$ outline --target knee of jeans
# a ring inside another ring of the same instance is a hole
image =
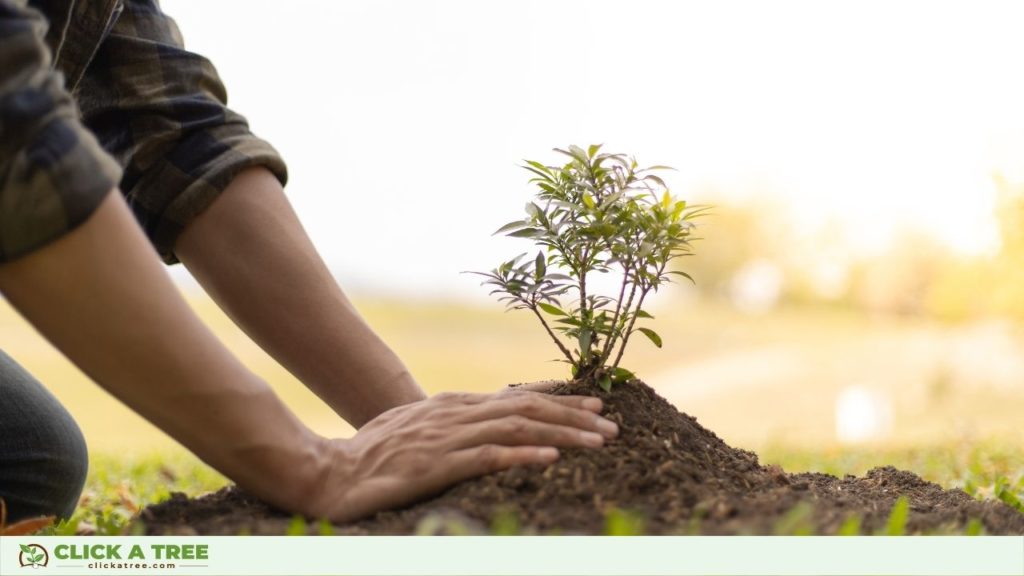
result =
[[[59,518],[68,518],[74,512],[85,484],[88,471],[88,448],[79,427],[68,414],[66,417],[53,422],[51,437],[49,441],[46,475],[50,476],[50,506]]]
[[[75,510],[86,481],[88,470],[88,449],[82,433],[76,423],[72,419],[68,426],[67,435],[62,450],[63,468],[62,473],[66,481],[63,501],[58,508],[59,514],[62,518],[70,517]]]

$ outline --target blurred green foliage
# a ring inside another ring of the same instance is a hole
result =
[[[1013,183],[998,174],[993,179],[999,194],[995,214],[999,229],[1000,248],[994,255],[969,258],[962,257],[950,259],[930,285],[926,299],[927,311],[939,318],[956,321],[984,317],[1002,317],[1020,321],[1024,320],[1024,184]]]
[[[851,251],[849,233],[838,223],[821,222],[813,231],[799,231],[785,207],[757,198],[736,205],[716,200],[715,217],[702,226],[703,251],[687,262],[687,269],[702,280],[696,289],[705,297],[729,299],[735,290],[735,282],[744,267],[756,261],[769,262],[778,268],[784,278],[778,303],[844,306],[880,314],[931,317],[954,322],[1001,317],[1024,322],[1024,184],[1011,182],[997,174],[992,178],[999,194],[994,216],[998,227],[999,247],[994,254],[963,255],[953,252],[939,238],[911,228],[899,230],[887,249],[866,255]],[[957,222],[949,222],[950,229],[957,227]]]

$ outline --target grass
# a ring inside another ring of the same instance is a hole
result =
[[[970,443],[952,443],[940,446],[891,449],[881,448],[812,450],[772,447],[762,450],[759,455],[763,462],[778,464],[788,471],[804,471],[819,472],[840,476],[847,474],[862,475],[872,468],[889,465],[912,471],[923,478],[947,488],[959,488],[979,499],[999,499],[1024,512],[1019,500],[1024,497],[1024,448],[996,441]]]
[[[78,508],[71,518],[45,530],[45,535],[71,535],[75,534],[120,535],[128,533],[130,522],[144,506],[165,501],[176,491],[192,496],[214,491],[228,484],[225,478],[185,452],[177,451],[169,454],[125,457],[108,454],[91,457],[89,474]]]

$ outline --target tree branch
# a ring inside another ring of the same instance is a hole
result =
[[[533,311],[549,335],[563,354],[571,364],[576,364],[572,357],[571,353],[557,337],[553,332],[550,327],[541,314],[537,309],[535,304],[528,309]]]
[[[618,298],[616,302],[616,307],[611,324],[611,332],[608,336],[600,357],[600,363],[602,366],[609,356],[617,338],[617,326],[623,306],[625,293],[629,277],[629,269],[624,265],[623,279]]]
[[[637,314],[633,314],[630,320],[628,328],[624,331],[618,353],[612,367],[613,370],[618,367],[619,362],[620,362],[638,316]],[[637,306],[637,312],[642,308],[643,302],[647,294],[650,290],[650,286],[641,291],[640,297]],[[635,285],[634,287],[634,294],[635,292]]]

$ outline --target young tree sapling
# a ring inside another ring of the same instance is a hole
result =
[[[596,383],[608,392],[614,384],[631,380],[635,375],[619,365],[631,335],[640,332],[660,348],[662,338],[649,327],[638,325],[638,321],[654,319],[643,307],[649,295],[677,275],[694,281],[687,273],[669,266],[675,259],[692,253],[693,220],[708,210],[675,198],[655,171],[670,169],[667,165],[638,168],[637,161],[622,154],[600,153],[600,145],[590,145],[586,151],[576,146],[554,150],[570,158],[563,166],[549,166],[528,159],[523,167],[532,173],[531,183],[537,185],[536,199],[526,204],[526,218],[504,225],[494,233],[532,240],[541,249],[533,258],[524,253],[487,272],[478,272],[509,309],[526,309],[535,316],[571,368],[574,379]],[[610,296],[596,293],[588,282],[594,273],[614,273],[619,278],[617,292]]]

